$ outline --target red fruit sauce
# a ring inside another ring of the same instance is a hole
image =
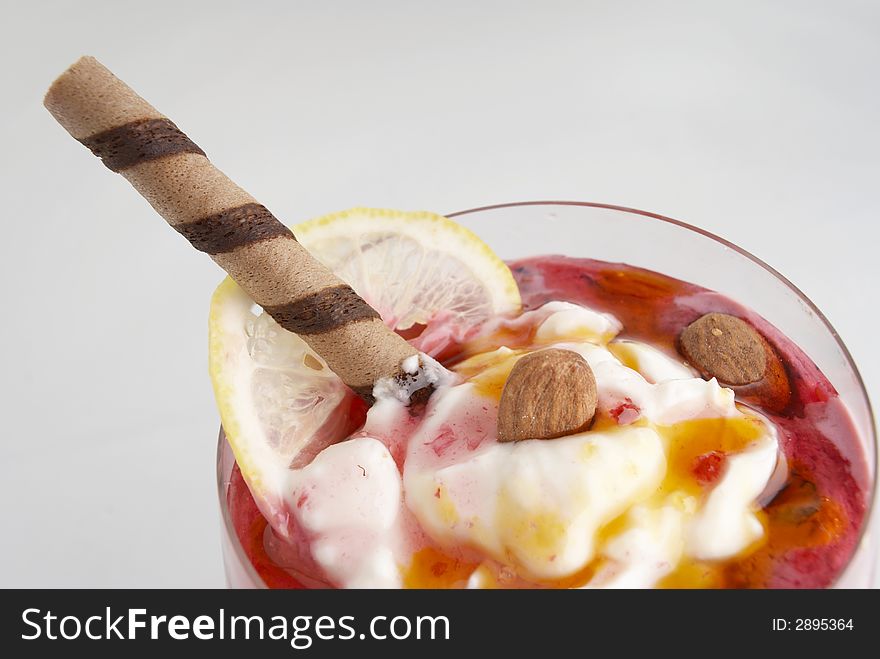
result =
[[[647,270],[592,260],[554,256],[529,258],[509,264],[519,286],[525,309],[534,309],[551,300],[569,301],[615,315],[625,327],[620,337],[646,342],[679,359],[675,344],[682,329],[705,313],[718,312],[739,316],[753,325],[777,352],[790,384],[790,397],[756,384],[734,388],[738,400],[768,416],[776,425],[789,468],[788,482],[760,514],[767,533],[761,543],[740,557],[718,563],[686,561],[660,583],[660,587],[765,588],[819,588],[831,585],[854,551],[865,515],[867,470],[857,434],[846,409],[830,382],[798,347],[760,316],[718,293]],[[302,588],[296,578],[272,561],[264,546],[271,533],[235,465],[228,493],[228,505],[239,542],[258,573],[268,587]],[[724,465],[725,454],[713,451],[693,459],[692,475],[702,485],[714,483]],[[611,413],[620,423],[639,412],[624,405]],[[456,351],[443,350],[446,362],[456,362]]]

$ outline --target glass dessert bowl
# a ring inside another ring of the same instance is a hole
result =
[[[653,214],[599,204],[538,202],[487,207],[448,216],[477,234],[511,265],[529,311],[550,300],[569,300],[616,316],[623,325],[619,338],[646,342],[671,354],[681,328],[703,314],[715,311],[748,317],[774,347],[791,381],[792,396],[780,400],[771,393],[735,386],[739,404],[769,418],[779,432],[782,460],[767,478],[757,518],[764,530],[734,561],[683,561],[652,584],[663,586],[769,587],[868,586],[873,575],[876,537],[869,524],[876,480],[876,435],[869,399],[851,357],[826,319],[802,293],[770,267],[726,241],[688,225]],[[235,587],[296,587],[310,580],[276,565],[279,542],[249,497],[222,432],[218,447],[218,482],[223,522],[223,549],[228,584]],[[407,581],[416,586],[447,585],[453,581],[431,578],[462,571],[463,567],[431,553],[426,577]],[[702,470],[697,479],[712,480],[723,467],[715,450],[688,457],[687,467]],[[611,413],[617,423],[636,422],[639,406],[627,403]],[[568,586],[597,585],[587,577]],[[466,568],[455,583],[460,585],[472,568]]]

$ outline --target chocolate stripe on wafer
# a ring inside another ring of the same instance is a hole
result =
[[[347,285],[343,285],[325,289],[302,299],[288,304],[264,308],[283,328],[300,335],[309,335],[325,333],[351,323],[363,320],[379,318],[379,314],[371,307]]]
[[[143,162],[181,153],[195,153],[205,156],[204,152],[170,120],[162,118],[140,120],[109,129],[79,140],[111,170],[118,172]]]
[[[189,223],[174,225],[175,229],[190,241],[195,249],[210,254],[226,253],[248,244],[279,237],[295,240],[294,234],[267,209],[262,204],[250,203],[223,211]]]
[[[299,334],[341,379],[370,403],[375,383],[390,380],[405,386],[413,401],[429,396],[428,382],[438,374],[439,366],[424,366],[421,359],[416,374],[401,365],[419,353],[411,345],[383,324],[378,314],[329,269],[311,255],[274,216],[212,164],[198,148],[166,118],[96,60],[84,56],[53,82],[43,104],[69,133],[90,148],[110,168],[124,176],[167,222],[220,265],[255,302],[271,313],[282,326]]]

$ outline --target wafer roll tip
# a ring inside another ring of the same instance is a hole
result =
[[[370,402],[377,391],[385,392],[389,383],[397,383],[408,399],[420,390],[431,391],[439,365],[422,357],[413,362],[416,350],[382,323],[377,312],[297,242],[292,232],[264,207],[211,164],[204,152],[176,126],[93,57],[83,56],[53,82],[44,98],[45,107],[73,137],[90,149],[110,169],[124,176],[170,224],[198,250],[208,253],[280,326],[301,336],[350,387]]]

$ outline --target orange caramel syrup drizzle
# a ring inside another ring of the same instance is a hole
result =
[[[843,508],[831,499],[820,495],[814,483],[802,475],[803,465],[794,464],[791,468],[787,484],[764,509],[758,511],[758,517],[764,528],[764,536],[730,560],[710,562],[685,559],[657,585],[661,588],[762,588],[770,582],[775,562],[792,551],[831,545],[847,530],[848,522]],[[727,455],[743,449],[760,434],[760,428],[755,420],[748,417],[744,419],[708,419],[684,422],[663,431],[670,443],[667,476],[661,488],[668,491],[678,490],[698,495],[717,479]],[[721,460],[717,467],[712,459],[717,457]]]
[[[453,556],[433,547],[428,546],[414,553],[410,565],[403,570],[403,588],[430,589],[445,589],[464,588],[468,580],[478,565]]]
[[[415,553],[409,566],[402,570],[404,587],[422,589],[459,589],[466,588],[469,580],[476,571],[481,571],[481,589],[567,589],[580,587],[588,583],[601,563],[601,559],[594,560],[573,575],[554,581],[545,581],[529,580],[518,574],[516,569],[508,565],[489,560],[478,562],[468,561],[433,547],[425,547]]]
[[[800,475],[795,468],[792,472],[787,485],[759,515],[766,533],[757,543],[730,560],[719,563],[685,560],[658,584],[660,588],[718,588],[741,589],[766,587],[771,580],[775,563],[790,553],[830,545],[837,541],[846,531],[848,520],[841,506],[830,498],[819,495],[814,484]]]

